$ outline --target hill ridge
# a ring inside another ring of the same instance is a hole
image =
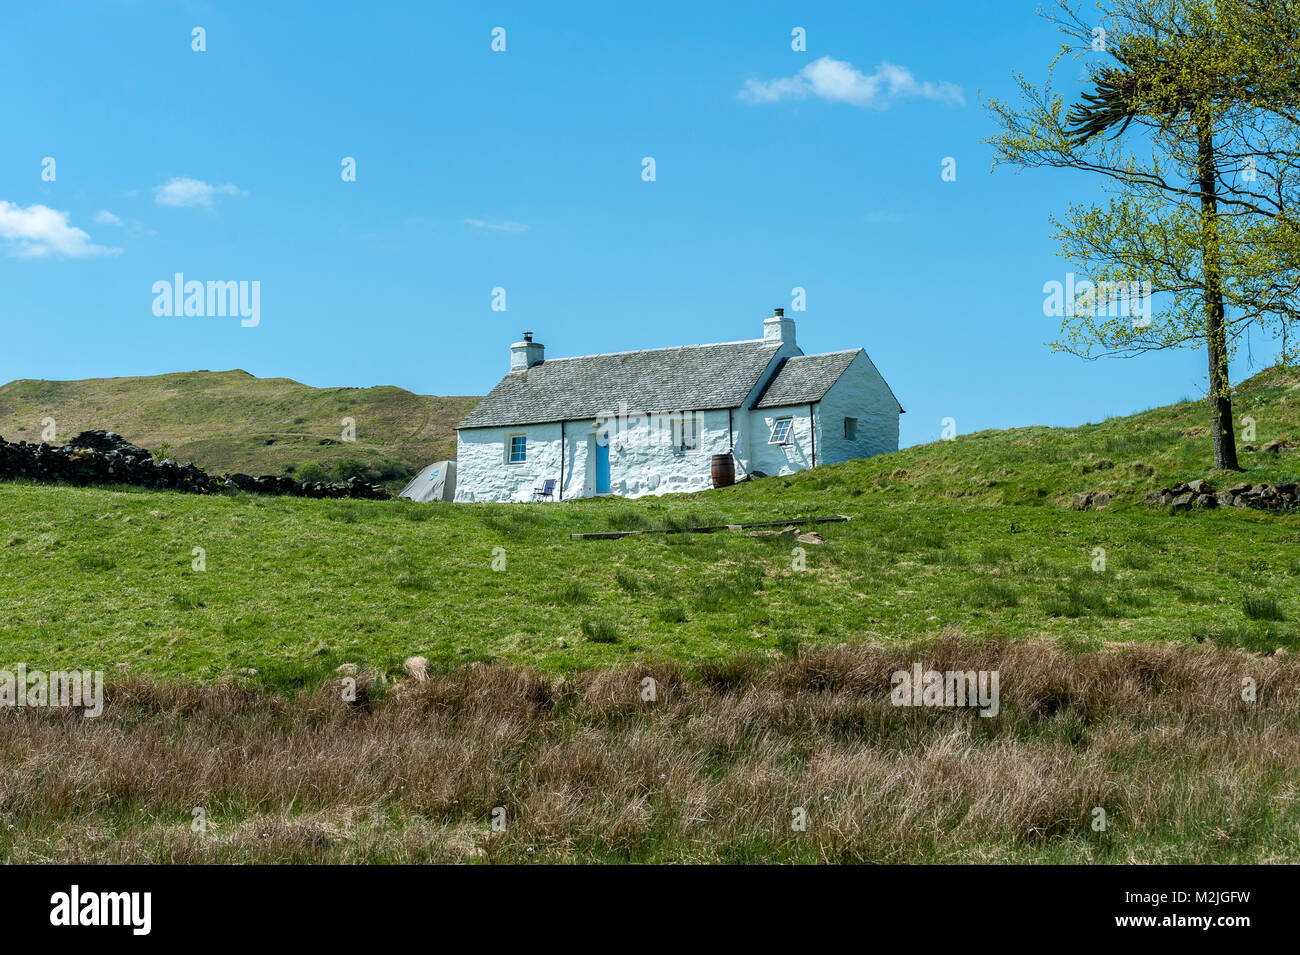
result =
[[[170,456],[219,472],[284,474],[312,464],[330,472],[342,463],[369,465],[370,477],[394,483],[432,461],[455,456],[455,424],[479,399],[473,396],[420,395],[395,385],[313,387],[288,377],[260,378],[242,369],[215,371],[203,369],[147,375],[72,379],[18,379],[0,387],[0,434],[9,440],[59,443],[83,430],[110,430],[151,451],[166,448]],[[355,422],[355,441],[349,440],[345,418]],[[53,418],[53,437],[48,437],[47,419]]]

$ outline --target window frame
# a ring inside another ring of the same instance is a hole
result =
[[[858,418],[845,416],[844,419],[844,440],[856,441],[858,437]]]
[[[700,432],[700,422],[698,416],[692,412],[680,412],[669,416],[670,424],[670,444],[674,453],[683,455],[697,453],[701,450],[702,444]],[[690,444],[686,444],[687,434],[686,424],[688,420],[692,423],[691,434],[692,440]]]
[[[505,461],[506,465],[518,465],[527,463],[527,432],[514,432],[505,435],[505,445],[504,449]],[[516,439],[522,440],[522,455],[517,461],[514,457],[514,444]]]
[[[768,445],[789,446],[793,444],[792,440],[794,417],[791,415],[774,418],[770,427]],[[779,427],[782,423],[786,424],[782,439],[777,440],[777,432]]]

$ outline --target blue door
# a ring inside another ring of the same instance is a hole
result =
[[[610,493],[610,471],[609,448],[608,443],[596,440],[596,494]]]

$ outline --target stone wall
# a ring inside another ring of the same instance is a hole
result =
[[[180,464],[170,460],[156,461],[149,451],[128,442],[115,433],[98,430],[82,432],[61,447],[48,444],[12,443],[0,439],[0,480],[19,478],[77,485],[123,484],[201,494],[232,490],[320,498],[388,499],[391,495],[383,488],[365,483],[355,478],[345,483],[302,483],[286,476],[211,475],[193,464]]]
[[[1206,508],[1229,506],[1275,510],[1283,510],[1296,507],[1298,486],[1294,482],[1274,484],[1267,483],[1255,484],[1242,482],[1216,492],[1207,482],[1199,479],[1191,482],[1182,482],[1147,495],[1146,503],[1166,505],[1175,509]]]

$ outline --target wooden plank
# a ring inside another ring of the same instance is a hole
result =
[[[718,531],[735,531],[753,528],[766,528],[850,521],[850,517],[843,515],[834,516],[794,518],[770,521],[747,522],[745,523],[682,528],[650,529],[623,531],[580,533],[570,534],[572,540],[605,540],[657,534],[692,533],[712,533]]]

